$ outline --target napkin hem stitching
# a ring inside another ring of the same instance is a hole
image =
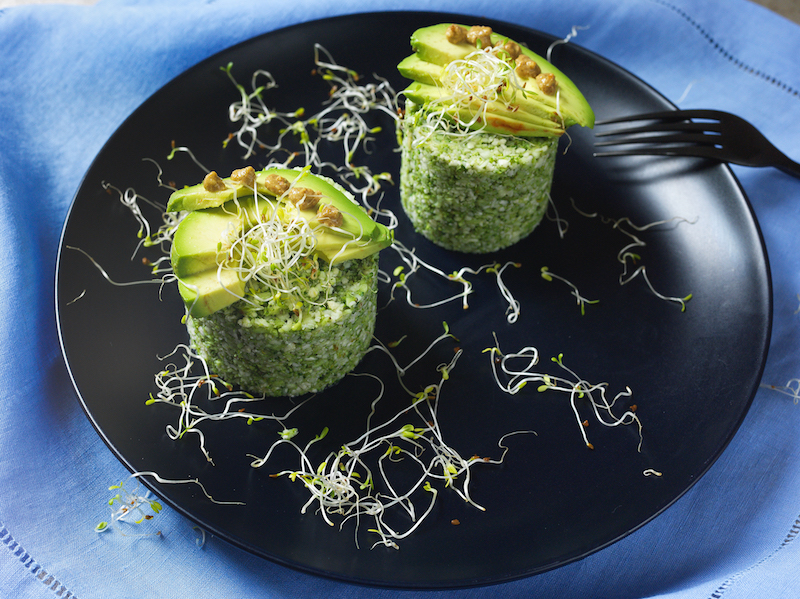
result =
[[[18,558],[21,563],[25,566],[28,572],[62,599],[77,599],[79,598],[70,591],[51,573],[46,570],[39,564],[30,555],[13,537],[4,525],[0,521],[0,540],[12,555]]]
[[[689,14],[681,8],[671,3],[664,0],[651,0],[675,12],[699,32],[713,48],[737,67],[742,70],[779,88],[796,97],[800,97],[800,90],[794,88],[788,84],[769,74],[753,67],[738,58],[722,46],[714,37],[714,36]]]
[[[709,597],[709,599],[721,599],[726,590],[732,587],[735,582],[743,577],[751,571],[757,568],[773,558],[778,552],[794,540],[800,533],[800,515],[794,522],[786,536],[779,546],[770,553],[758,561],[747,568],[730,577],[721,584]]]

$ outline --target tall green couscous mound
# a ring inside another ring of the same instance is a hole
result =
[[[417,231],[445,249],[473,253],[488,253],[510,246],[530,234],[542,220],[550,198],[558,141],[569,125],[594,126],[594,114],[580,91],[560,70],[539,55],[484,26],[468,27],[456,24],[441,24],[419,29],[410,37],[414,52],[398,65],[399,72],[413,81],[402,93],[406,100],[405,113],[398,126],[402,162],[400,189],[403,208]]]
[[[403,207],[417,232],[440,246],[450,250],[472,253],[487,253],[510,246],[530,234],[542,220],[548,206],[557,150],[557,140],[553,138],[522,138],[477,132],[467,138],[455,137],[441,131],[428,132],[418,128],[417,122],[422,113],[407,104],[402,129],[400,190]]]
[[[330,268],[325,263],[308,266],[310,286],[305,293],[311,300],[300,309],[279,300],[265,301],[259,297],[264,290],[255,286],[248,290],[245,299],[205,317],[187,319],[187,326],[193,346],[206,360],[211,370],[226,380],[233,381],[252,393],[274,396],[295,396],[310,392],[320,391],[336,382],[359,363],[370,345],[376,322],[377,254],[363,259],[347,261]]]
[[[186,213],[174,234],[170,259],[186,309],[186,323],[192,346],[205,361],[211,372],[253,394],[272,396],[293,396],[324,390],[354,368],[367,352],[375,328],[378,263],[378,252],[393,242],[392,232],[369,217],[348,192],[330,179],[313,175],[303,169],[270,169],[258,172],[248,166],[223,179],[211,172],[201,184],[174,192],[167,209]]]

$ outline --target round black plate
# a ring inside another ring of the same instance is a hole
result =
[[[442,392],[440,420],[447,441],[464,455],[499,455],[497,442],[504,433],[525,429],[538,434],[511,437],[505,463],[475,469],[472,492],[484,513],[444,490],[431,517],[396,550],[371,545],[366,523],[329,527],[317,513],[300,514],[306,496],[300,484],[268,475],[297,462],[290,452],[277,456],[273,465],[253,471],[248,454],[262,454],[277,435],[273,423],[215,422],[203,427],[214,465],[205,462],[193,434],[175,443],[164,432],[177,413],[166,405],[144,406],[163,356],[185,339],[182,305],[173,286],[113,287],[75,246],[93,256],[114,281],[144,280],[150,276],[140,257],[159,255],[153,248],[135,253],[137,224],[103,181],[163,204],[168,194],[157,186],[153,158],[165,169],[164,179],[180,185],[196,183],[203,174],[184,154],[166,161],[172,143],[191,148],[201,163],[224,174],[248,162],[258,167],[268,160],[263,153],[245,162],[240,147],[221,143],[233,129],[226,112],[238,94],[220,67],[233,63],[232,74],[245,86],[256,69],[270,70],[280,86],[264,96],[277,110],[319,109],[328,86],[313,74],[313,43],[321,43],[337,61],[369,78],[374,73],[389,79],[397,91],[405,86],[394,66],[411,51],[407,40],[416,27],[448,20],[471,22],[472,17],[402,12],[355,15],[302,24],[249,40],[196,65],[154,94],[114,133],[89,170],[77,194],[64,229],[57,274],[57,311],[64,354],[82,404],[96,430],[131,471],[154,471],[164,478],[198,477],[215,499],[244,501],[244,506],[218,505],[207,500],[195,485],[163,485],[144,479],[160,497],[208,531],[262,557],[312,573],[365,584],[411,588],[446,588],[492,583],[534,574],[576,560],[623,537],[667,508],[706,471],[734,435],[757,389],[768,345],[771,320],[771,288],[764,246],[747,200],[727,167],[697,160],[657,158],[595,159],[591,130],[570,129],[571,146],[559,159],[552,197],[570,226],[563,240],[548,220],[528,240],[495,255],[479,257],[445,253],[415,234],[402,214],[396,186],[387,188],[384,204],[400,216],[397,238],[446,272],[494,261],[521,263],[504,277],[523,309],[515,325],[505,321],[505,305],[490,276],[477,277],[467,311],[457,302],[432,310],[413,309],[400,297],[379,313],[377,335],[384,342],[409,334],[397,350],[403,363],[425,347],[447,321],[465,353]],[[507,353],[533,344],[541,351],[543,371],[559,373],[549,358],[563,352],[565,363],[590,382],[607,382],[610,396],[630,386],[643,426],[641,452],[636,427],[603,428],[584,410],[593,451],[586,448],[566,397],[529,388],[513,397],[501,392],[492,379],[486,348],[494,345],[493,333]],[[632,75],[573,44],[556,46],[552,60],[579,85],[600,118],[667,108],[668,102]],[[360,434],[375,390],[365,379],[349,378],[316,398],[290,422],[308,439],[329,426],[326,451]],[[656,290],[671,296],[694,294],[686,310],[651,293],[641,278],[620,287],[617,253],[630,239],[600,220],[574,211],[570,199],[581,211],[642,224],[674,217],[690,219],[639,234],[646,246],[637,250]],[[399,173],[391,119],[382,120],[384,128],[366,159],[376,172]],[[480,19],[543,54],[554,38],[525,28]],[[409,381],[419,387],[435,381],[433,366],[452,357],[453,344],[442,344]],[[587,298],[601,300],[582,315],[566,284],[540,278],[542,265],[576,284]],[[454,286],[421,277],[416,285],[420,301],[446,293]],[[359,368],[393,380],[387,361],[374,353]],[[407,399],[392,387],[384,403],[393,410]],[[389,250],[381,260],[390,273],[395,263]],[[273,399],[277,413],[290,404]],[[658,470],[663,476],[644,476],[646,469]]]

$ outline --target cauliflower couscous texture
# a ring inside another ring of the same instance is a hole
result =
[[[259,297],[260,289],[256,286],[248,290],[245,299],[205,317],[187,319],[187,325],[192,345],[207,362],[211,371],[252,393],[273,396],[295,396],[322,390],[335,383],[360,362],[370,345],[375,325],[378,258],[376,254],[366,258],[350,260],[332,267],[323,261],[309,260],[306,264],[309,286],[303,293],[310,301],[298,302],[288,297],[270,298],[268,302]]]
[[[445,249],[470,253],[488,253],[510,246],[530,234],[541,221],[547,209],[554,171],[558,140],[554,138],[527,138],[475,132],[464,135],[455,135],[439,130],[430,131],[420,126],[425,113],[408,103],[406,113],[399,125],[402,161],[400,186],[402,205],[417,232]]]

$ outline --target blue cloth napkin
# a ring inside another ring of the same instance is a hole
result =
[[[284,597],[418,597],[424,593],[369,589],[306,575],[262,560],[213,537],[200,546],[193,524],[167,508],[157,517],[163,536],[142,538],[93,532],[97,522],[108,518],[109,486],[129,475],[96,434],[78,405],[59,349],[54,314],[54,271],[60,232],[71,201],[91,161],[118,126],[146,98],[179,73],[213,53],[265,31],[326,16],[384,9],[428,10],[431,4],[414,0],[399,6],[388,0],[362,0],[277,2],[104,0],[91,7],[48,5],[0,9],[0,235],[4,267],[0,271],[0,375],[4,384],[0,428],[0,595],[20,599],[59,598]],[[427,593],[439,597],[648,597],[693,598],[797,597],[799,592],[800,530],[800,406],[781,390],[800,374],[800,181],[775,170],[733,167],[759,218],[769,253],[774,283],[774,330],[763,386],[739,432],[714,466],[685,496],[658,518],[617,543],[582,560],[538,576],[485,588]],[[789,155],[800,160],[800,27],[744,0],[509,0],[441,0],[436,10],[482,15],[535,28],[562,37],[581,26],[572,42],[602,55],[636,74],[679,106],[724,109],[750,120]]]

